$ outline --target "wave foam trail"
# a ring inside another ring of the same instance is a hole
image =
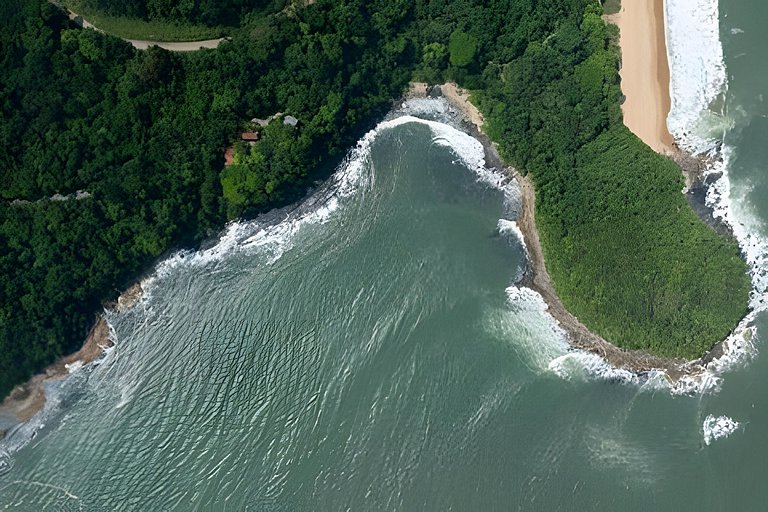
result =
[[[740,423],[726,416],[720,416],[716,417],[712,415],[708,415],[705,419],[702,426],[704,441],[706,445],[710,445],[712,441],[728,437],[739,428]]]
[[[499,219],[497,226],[498,232],[503,235],[511,235],[515,237],[522,244],[527,252],[527,247],[525,247],[524,240],[524,236],[516,221],[512,221],[505,219]]]
[[[719,33],[719,0],[666,0],[665,5],[666,42],[670,66],[670,88],[672,107],[667,120],[668,127],[681,147],[694,154],[707,154],[710,158],[705,175],[711,182],[707,189],[706,204],[713,209],[713,215],[731,227],[749,267],[752,284],[749,303],[750,312],[723,343],[723,356],[709,363],[703,375],[683,378],[673,390],[677,392],[715,391],[719,390],[722,373],[748,362],[756,353],[753,324],[758,313],[768,309],[768,241],[758,234],[764,232],[763,224],[750,209],[750,204],[741,197],[737,197],[729,176],[733,149],[726,144],[726,134],[749,117],[740,107],[733,108],[732,119],[712,111],[713,103],[723,100],[728,86],[723,50]]]
[[[450,148],[459,160],[478,176],[478,180],[500,189],[513,200],[516,190],[506,177],[485,167],[485,151],[480,141],[443,121],[449,122],[450,110],[445,100],[423,99],[407,101],[394,118],[383,121],[361,138],[356,147],[351,150],[336,172],[326,183],[297,206],[289,207],[264,215],[252,221],[239,221],[229,224],[216,244],[209,248],[196,251],[187,250],[179,251],[157,265],[154,275],[141,283],[148,292],[157,284],[155,280],[169,276],[179,266],[205,266],[218,263],[223,259],[240,251],[257,249],[269,254],[268,262],[273,263],[292,247],[293,238],[304,226],[327,223],[346,200],[369,183],[367,165],[373,142],[381,132],[409,123],[417,123],[428,126],[432,132],[434,144]],[[414,113],[442,119],[437,121],[415,117]]]
[[[548,306],[541,295],[534,290],[526,287],[513,285],[506,288],[507,302],[512,309],[514,316],[513,320],[509,322],[510,312],[504,312],[505,319],[499,323],[501,338],[506,339],[516,339],[515,349],[528,366],[534,373],[540,374],[547,373],[550,362],[568,352],[570,348],[566,340],[566,334],[559,325],[547,312]],[[523,332],[518,331],[522,326]]]
[[[566,342],[567,335],[555,318],[548,314],[549,306],[538,292],[528,287],[512,285],[506,289],[508,302],[513,308],[517,318],[522,318],[526,324],[542,326],[541,316],[546,316],[548,320],[545,324],[549,332],[541,332],[539,336],[526,336],[524,339],[533,343],[532,347],[524,346],[518,347],[537,368],[554,374],[564,380],[598,380],[638,385],[641,390],[655,391],[661,389],[670,389],[662,371],[649,372],[640,375],[624,369],[614,367],[599,356],[573,347]],[[517,227],[513,221],[502,221],[510,230]],[[541,339],[547,340],[549,343],[542,344]],[[531,315],[538,315],[534,319]]]
[[[408,118],[407,122],[418,122],[428,125],[435,135],[433,142],[437,144],[449,146],[455,149],[461,148],[461,156],[464,163],[474,171],[480,181],[503,192],[505,199],[505,211],[511,212],[513,217],[519,209],[520,195],[516,181],[498,170],[487,167],[485,163],[485,152],[482,142],[461,130],[462,114],[455,110],[444,97],[436,98],[411,98],[405,101],[396,113]]]
[[[718,134],[713,135],[711,131],[721,123],[722,117],[710,111],[710,106],[724,91],[727,79],[719,30],[719,17],[718,0],[666,0],[664,4],[666,42],[670,73],[670,85],[671,107],[667,120],[669,130],[681,146],[696,154],[705,152],[715,147]]]
[[[627,370],[614,367],[608,363],[600,356],[579,350],[573,350],[568,353],[554,359],[548,364],[548,369],[559,377],[565,380],[572,380],[577,378],[584,379],[594,379],[615,382],[619,382],[641,384],[641,380],[639,376]]]

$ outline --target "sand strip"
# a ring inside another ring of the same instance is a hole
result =
[[[619,348],[592,332],[573,315],[566,308],[559,298],[546,268],[544,256],[535,222],[535,188],[531,179],[522,175],[504,163],[499,156],[495,144],[482,132],[483,116],[469,100],[470,95],[452,83],[439,85],[440,93],[455,109],[461,113],[468,132],[483,143],[486,154],[486,162],[489,167],[494,167],[517,181],[521,195],[522,209],[516,221],[523,235],[528,254],[528,268],[522,284],[534,290],[541,295],[548,306],[548,311],[567,334],[569,343],[574,347],[599,355],[614,367],[626,369],[636,373],[646,372],[652,370],[663,370],[669,379],[674,382],[684,375],[695,375],[702,371],[706,360],[688,361],[681,359],[661,358],[639,351],[630,351]],[[422,83],[412,83],[408,96],[413,97],[433,96],[436,89]]]
[[[674,150],[674,141],[666,126],[666,121],[670,108],[669,82],[670,78],[666,48],[663,0],[623,0],[620,12],[605,18],[619,27],[622,62],[620,71],[622,92],[626,98],[622,106],[624,122],[627,127],[653,149],[660,153],[670,155]]]
[[[215,49],[227,38],[220,38],[218,39],[207,40],[192,42],[166,42],[152,41],[134,40],[126,39],[126,41],[133,45],[136,49],[145,50],[152,46],[156,46],[170,51],[179,52],[196,51],[202,49]]]
[[[45,387],[47,383],[63,379],[79,368],[100,359],[105,354],[105,350],[113,346],[113,342],[110,336],[110,328],[104,314],[100,314],[87,337],[81,349],[73,354],[63,357],[40,373],[34,376],[26,383],[16,386],[11,392],[0,404],[0,440],[4,437],[6,432],[19,423],[27,421],[44,408],[46,400],[45,393]],[[143,289],[138,282],[130,287],[113,303],[104,303],[104,307],[117,313],[127,312],[137,304],[143,295]]]

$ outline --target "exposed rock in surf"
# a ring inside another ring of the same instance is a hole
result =
[[[137,282],[120,295],[117,301],[116,311],[119,313],[123,313],[133,308],[140,301],[143,296],[144,292],[140,282]]]
[[[694,391],[690,384],[691,378],[696,379],[705,373],[709,364],[716,361],[727,353],[725,342],[718,343],[713,349],[699,359],[688,361],[683,359],[658,357],[639,351],[632,351],[619,348],[592,332],[564,307],[556,293],[546,269],[535,223],[535,191],[532,181],[504,163],[500,157],[494,144],[481,129],[482,123],[473,122],[472,111],[477,111],[464,92],[447,95],[441,91],[439,95],[444,98],[461,117],[460,126],[484,145],[486,166],[493,168],[517,181],[522,197],[522,209],[516,221],[523,236],[528,257],[528,266],[520,284],[538,292],[547,304],[549,313],[566,333],[569,344],[573,347],[598,356],[615,368],[627,370],[640,377],[655,372],[663,372],[666,379],[681,392]],[[672,157],[682,169],[687,185],[691,183],[692,189],[686,193],[696,213],[714,229],[725,236],[734,236],[729,226],[714,218],[711,209],[704,203],[708,164],[720,157],[716,153],[706,156],[694,155],[678,150]],[[409,90],[420,92],[426,84],[417,84]],[[426,86],[427,96],[432,96],[433,88]],[[417,94],[409,97],[424,97]]]

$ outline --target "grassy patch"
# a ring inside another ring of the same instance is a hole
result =
[[[605,0],[602,5],[604,12],[608,15],[615,14],[619,12],[621,8],[621,0]]]
[[[227,35],[227,27],[210,27],[205,25],[179,24],[163,21],[154,20],[150,21],[135,18],[111,16],[94,11],[84,10],[75,2],[65,2],[65,6],[82,15],[84,19],[99,29],[111,35],[125,39],[165,42],[197,41],[220,38]]]

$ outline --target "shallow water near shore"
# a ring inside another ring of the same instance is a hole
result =
[[[455,121],[446,103],[419,99],[366,136],[332,180],[305,203],[254,222],[230,225],[218,244],[200,252],[179,254],[160,264],[147,284],[147,298],[128,314],[110,316],[119,343],[99,366],[84,369],[54,391],[56,410],[0,443],[0,510],[250,510],[261,511],[336,510],[760,510],[768,497],[763,481],[768,457],[768,361],[763,355],[768,319],[763,313],[754,318],[756,356],[728,371],[717,391],[681,397],[655,382],[638,383],[588,366],[596,360],[571,354],[535,293],[515,286],[525,267],[525,253],[512,222],[519,207],[515,187],[484,168],[481,144],[448,125]],[[724,0],[721,31],[729,80],[724,120],[728,170],[735,214],[749,232],[761,236],[768,213],[768,183],[764,176],[768,110],[761,99],[762,52],[768,37],[761,28],[768,10]],[[443,122],[425,123],[402,113]]]

